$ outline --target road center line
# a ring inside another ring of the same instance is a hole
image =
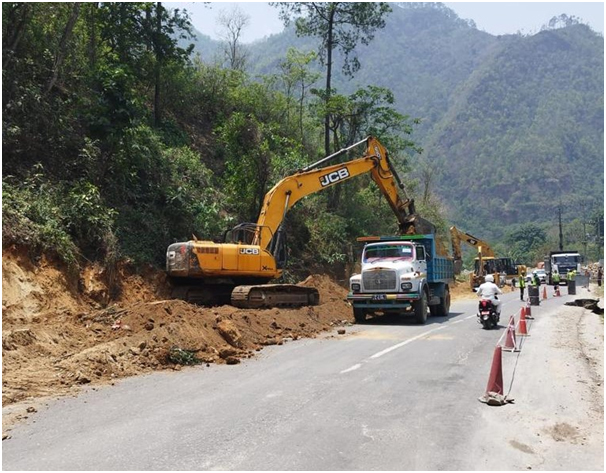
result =
[[[414,341],[433,333],[443,329],[447,327],[447,326],[441,326],[431,330],[422,333],[405,341],[392,346],[385,349],[371,356],[370,355],[370,359],[375,359],[380,357],[392,351],[402,347]]]
[[[360,368],[363,365],[359,363],[359,364],[354,365],[351,367],[340,372],[340,374],[342,374],[353,371]]]
[[[430,334],[449,327],[451,325],[462,322],[469,319],[476,317],[476,313],[467,317],[449,323],[427,331],[413,337],[409,339],[387,348],[379,352],[372,355],[361,363],[356,364],[340,372],[342,374],[354,371],[360,368],[362,364],[374,359],[376,359],[392,351],[402,347],[408,344],[421,338],[425,337]]]

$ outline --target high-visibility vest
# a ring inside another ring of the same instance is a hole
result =
[[[523,276],[519,276],[519,284],[520,288],[524,288],[525,286],[525,278]]]
[[[559,273],[555,273],[552,275],[552,279],[554,283],[558,283],[560,282],[560,278]]]
[[[530,276],[529,285],[530,286],[535,286],[536,284],[535,285],[535,280],[534,276]]]

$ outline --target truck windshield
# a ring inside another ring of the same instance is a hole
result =
[[[380,259],[413,259],[413,247],[409,245],[379,245],[365,248],[363,262],[371,262]]]
[[[556,264],[575,264],[579,262],[579,260],[580,256],[576,255],[567,255],[565,256],[556,256],[555,255],[554,260]]]

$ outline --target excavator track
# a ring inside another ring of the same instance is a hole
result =
[[[262,284],[264,285],[241,286],[235,287],[231,295],[231,305],[241,308],[260,308],[283,307],[298,307],[319,305],[320,299],[318,290],[314,288],[285,284]]]
[[[225,285],[213,285],[207,286],[199,284],[183,284],[175,285],[172,290],[171,295],[172,299],[180,299],[192,304],[207,306],[225,305],[230,303],[230,296],[233,286]]]

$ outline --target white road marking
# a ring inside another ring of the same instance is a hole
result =
[[[340,374],[342,374],[354,371],[360,368],[362,364],[374,359],[378,358],[382,356],[406,345],[421,338],[425,337],[430,334],[446,328],[451,325],[462,322],[478,316],[474,314],[467,317],[449,323],[427,331],[409,339],[387,348],[379,352],[372,355],[361,363],[356,364],[349,368],[341,371]]]
[[[392,351],[402,347],[410,343],[437,331],[444,329],[447,326],[441,326],[434,329],[427,331],[409,339],[405,341],[392,346],[385,349],[371,356],[370,355],[370,359],[375,359],[380,357]]]
[[[360,368],[363,365],[359,364],[357,364],[347,369],[340,372],[340,374],[341,374],[353,371]]]

